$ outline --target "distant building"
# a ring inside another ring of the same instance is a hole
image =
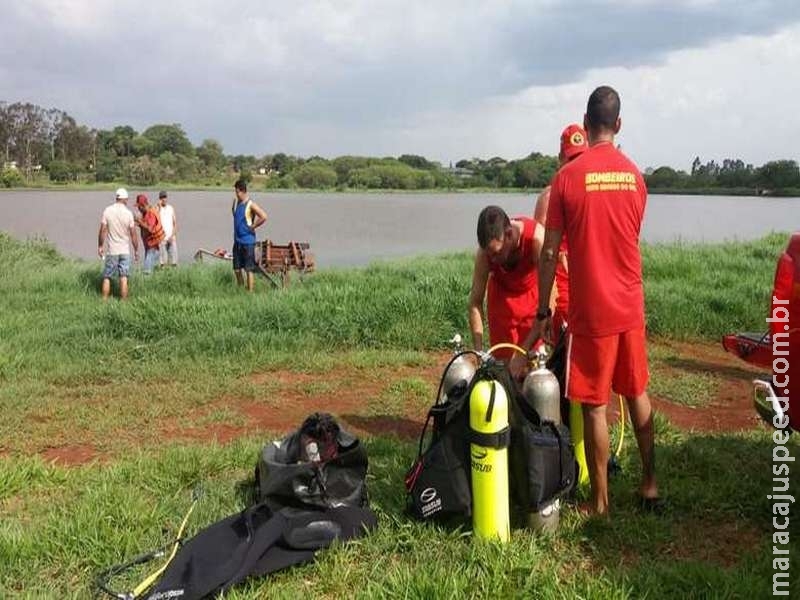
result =
[[[474,175],[474,171],[471,169],[460,167],[452,167],[452,166],[444,170],[445,172],[457,178],[464,179],[470,178]]]
[[[6,170],[6,169],[13,170],[18,170],[17,162],[15,161],[9,161],[3,163],[3,169]]]

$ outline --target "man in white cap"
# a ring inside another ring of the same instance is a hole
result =
[[[115,203],[105,208],[102,214],[98,238],[98,254],[104,261],[102,288],[102,296],[105,301],[109,298],[111,289],[110,279],[114,274],[118,275],[120,283],[120,298],[125,299],[128,295],[128,278],[130,267],[130,245],[134,247],[134,260],[138,260],[138,242],[136,234],[134,217],[131,211],[127,208],[128,194],[127,190],[123,188],[118,188],[115,195]]]

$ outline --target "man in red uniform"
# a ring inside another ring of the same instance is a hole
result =
[[[554,303],[551,298],[551,305],[554,304],[552,324],[552,334],[556,340],[567,323],[569,301],[568,256],[567,236],[562,231],[562,238],[559,250],[555,276],[555,285],[556,295]],[[560,167],[581,155],[588,147],[586,132],[580,125],[570,124],[562,131],[560,141],[560,149],[558,157]],[[551,186],[549,184],[539,195],[534,212],[534,219],[540,223],[546,223]]]
[[[570,239],[569,285],[570,289],[567,397],[582,403],[585,439],[591,488],[590,510],[598,515],[608,513],[607,470],[609,447],[606,407],[612,389],[626,398],[643,465],[643,474],[639,492],[643,508],[660,507],[654,464],[654,435],[651,405],[646,390],[649,375],[645,343],[644,300],[639,235],[645,208],[647,192],[639,168],[615,147],[614,138],[621,126],[619,96],[611,87],[601,86],[590,95],[584,120],[590,147],[583,154],[560,169],[552,183],[547,225],[540,266],[539,305],[532,333],[526,341],[527,345],[546,334],[551,316],[546,300],[551,292],[562,232]]]
[[[538,260],[544,235],[544,228],[529,217],[519,216],[512,219],[498,206],[488,206],[482,210],[478,218],[477,233],[479,247],[475,256],[472,285],[469,298],[468,315],[474,349],[483,350],[483,302],[486,295],[489,328],[491,344],[506,343],[518,344],[530,333],[537,304],[537,272]],[[511,356],[511,350],[501,350],[494,355],[505,360]]]

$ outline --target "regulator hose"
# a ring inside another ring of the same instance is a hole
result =
[[[98,590],[119,600],[134,600],[146,592],[156,581],[171,563],[183,541],[184,531],[190,516],[202,494],[202,488],[196,487],[192,494],[192,502],[180,526],[174,541],[158,549],[138,556],[126,563],[114,566],[104,571],[97,577],[96,582]],[[121,592],[113,590],[110,586],[110,579],[136,566],[143,564],[162,557],[166,554],[166,549],[172,544],[172,550],[165,562],[156,571],[149,575],[131,591]]]

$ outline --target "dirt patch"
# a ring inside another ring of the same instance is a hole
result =
[[[751,380],[764,373],[760,370],[725,352],[719,344],[705,343],[667,342],[662,344],[675,352],[676,356],[665,360],[670,369],[676,372],[713,374],[719,382],[717,389],[707,406],[701,407],[690,407],[670,402],[656,396],[652,397],[654,407],[667,416],[672,424],[682,429],[709,432],[728,432],[761,427],[760,422],[753,409]]]
[[[45,461],[55,463],[61,466],[78,466],[94,460],[98,455],[96,449],[92,446],[88,444],[76,444],[45,448],[40,454]]]
[[[429,367],[403,366],[391,369],[368,369],[342,365],[321,374],[283,370],[250,375],[252,383],[268,385],[269,394],[258,400],[226,397],[203,408],[204,413],[216,408],[236,411],[246,419],[246,425],[236,426],[216,423],[200,426],[181,427],[174,423],[166,425],[162,431],[165,438],[197,440],[214,439],[222,443],[237,437],[263,431],[278,434],[292,431],[311,413],[321,411],[332,413],[347,427],[357,434],[378,435],[392,434],[405,439],[415,439],[419,434],[428,408],[415,403],[407,403],[384,414],[376,413],[375,404],[394,384],[408,377],[419,378],[436,390],[442,369],[449,358],[447,354],[432,354]],[[709,373],[714,375],[719,384],[708,406],[695,408],[681,405],[653,396],[653,405],[668,418],[672,424],[682,429],[709,432],[733,431],[758,427],[760,422],[753,411],[749,380],[759,374],[758,370],[724,352],[720,345],[708,343],[659,342],[675,355],[665,361],[670,371],[689,373]],[[619,419],[618,402],[612,400],[609,404],[609,422],[614,423]],[[187,415],[190,421],[201,417],[199,413]]]
[[[188,421],[195,420],[216,409],[234,410],[246,418],[246,424],[238,427],[214,423],[199,427],[182,427],[175,423],[168,423],[162,430],[163,437],[169,439],[188,439],[192,440],[215,439],[222,443],[237,437],[262,432],[277,434],[286,433],[296,429],[309,414],[316,412],[329,412],[338,418],[344,426],[359,435],[376,435],[393,434],[409,439],[418,436],[427,410],[414,403],[400,404],[400,414],[374,414],[376,402],[399,381],[411,377],[419,378],[433,386],[438,386],[441,370],[448,359],[447,355],[431,355],[431,367],[418,367],[402,366],[390,369],[366,369],[343,365],[319,375],[284,370],[254,374],[249,379],[254,383],[268,386],[269,396],[257,400],[226,397],[186,416]]]
[[[305,417],[314,412],[330,412],[355,434],[365,436],[394,435],[408,440],[417,439],[441,376],[441,371],[449,359],[449,353],[432,353],[423,367],[405,365],[373,368],[343,364],[315,373],[278,370],[252,374],[247,378],[260,392],[243,397],[223,396],[177,417],[164,417],[153,430],[152,419],[132,424],[118,434],[121,440],[140,445],[142,441],[128,434],[139,426],[148,431],[148,440],[176,439],[201,442],[213,440],[223,444],[240,437],[260,434],[280,435],[297,428]],[[746,363],[724,352],[720,345],[712,343],[694,343],[659,341],[653,342],[666,351],[666,358],[659,358],[659,368],[685,374],[711,373],[718,385],[707,406],[696,408],[676,404],[654,394],[653,405],[679,428],[704,432],[722,432],[761,427],[753,409],[750,380],[761,373]],[[63,429],[48,436],[47,446],[30,448],[46,460],[65,465],[79,465],[96,459],[104,441],[83,436],[76,445],[74,432]],[[608,407],[609,423],[618,421],[618,401],[612,400]],[[0,448],[0,457],[16,455],[17,449]]]

